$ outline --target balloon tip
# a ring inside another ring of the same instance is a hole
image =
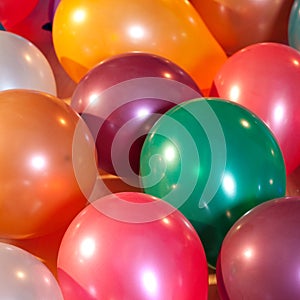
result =
[[[50,22],[46,23],[42,26],[42,28],[43,30],[50,31],[51,33],[52,29],[52,23]]]

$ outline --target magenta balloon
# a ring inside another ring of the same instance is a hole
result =
[[[299,271],[300,261],[300,240],[299,236],[300,230],[300,197],[285,197],[268,201],[255,207],[237,221],[232,227],[224,239],[219,256],[219,263],[217,267],[218,289],[222,300],[228,299],[232,300],[249,299],[270,299],[274,300],[291,299],[300,299]]]
[[[71,99],[71,105],[82,117],[88,125],[96,140],[97,150],[99,158],[99,167],[109,173],[116,174],[121,177],[133,178],[139,171],[139,158],[144,138],[156,120],[165,112],[178,103],[195,98],[201,97],[202,95],[197,85],[185,71],[169,60],[155,55],[144,53],[127,53],[110,58],[94,67],[79,83]]]

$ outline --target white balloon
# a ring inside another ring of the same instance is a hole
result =
[[[43,263],[30,253],[18,247],[8,244],[0,242],[0,299],[4,299],[41,300],[39,299],[48,300],[63,300],[62,292],[57,281],[52,273]]]
[[[0,31],[0,91],[12,89],[25,89],[41,91],[52,95],[57,96],[57,91],[55,78],[50,64],[42,52],[32,43],[28,40],[16,34],[5,31]]]

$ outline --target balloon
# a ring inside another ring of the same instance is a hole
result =
[[[96,141],[99,161],[99,167],[109,173],[129,178],[132,182],[139,172],[139,156],[145,136],[154,123],[162,114],[173,106],[180,102],[201,96],[201,92],[191,77],[182,69],[167,59],[155,55],[144,53],[128,53],[115,56],[92,68],[77,86],[71,99],[71,105],[82,117],[88,125]]]
[[[0,299],[20,299],[29,300],[34,299],[57,300],[64,300],[59,286],[55,278],[45,265],[28,252],[12,245],[0,242],[0,247]]]
[[[300,242],[299,238],[300,222],[299,216],[300,212],[300,197],[282,197],[284,198],[273,199],[255,207],[237,221],[229,231],[224,240],[220,253],[219,264],[217,270],[218,278],[222,279],[229,300],[246,299],[299,299],[300,295],[299,279],[298,275],[299,271],[299,252]]]
[[[65,300],[88,299],[171,299],[202,300],[207,299],[208,287],[208,273],[205,255],[200,239],[192,226],[181,213],[165,202],[145,194],[132,192],[112,194],[97,200],[84,209],[73,221],[64,235],[58,254],[58,278]],[[170,211],[167,216],[162,217],[164,211]],[[114,216],[108,216],[107,211],[111,211]]]
[[[0,77],[0,90],[19,89],[35,90],[48,93],[56,96],[56,84],[53,72],[51,67],[45,56],[43,54],[37,47],[28,40],[18,35],[5,31],[0,31],[0,66],[1,70]]]
[[[300,196],[300,166],[297,167],[299,168],[297,168],[287,176],[286,191],[286,196]]]
[[[288,31],[288,42],[290,46],[295,48],[298,50],[300,50],[300,3],[298,0],[294,0],[294,2],[289,16]]]
[[[39,237],[24,239],[0,239],[0,243],[1,242],[13,245],[22,249],[30,253],[40,260],[41,262],[45,264],[55,277],[57,276],[57,257],[59,248],[64,234],[68,226],[66,226],[50,234],[44,235]]]
[[[145,192],[152,195],[163,199],[179,209],[189,220],[198,232],[204,247],[209,265],[214,268],[222,241],[229,229],[238,218],[255,205],[278,196],[285,195],[285,167],[280,149],[274,137],[266,125],[257,117],[245,108],[232,102],[216,98],[201,98],[184,102],[171,109],[157,121],[148,134],[141,152],[141,181]]]
[[[87,200],[85,195],[91,194],[96,178],[94,144],[88,128],[75,111],[61,100],[44,93],[25,90],[10,90],[0,92],[0,111],[1,115],[0,130],[0,180],[1,184],[0,195],[0,238],[17,239],[32,238],[53,232],[68,224],[86,204]]]
[[[208,0],[204,1],[198,0],[190,0],[213,35],[229,56],[249,45],[261,42],[269,42],[288,43],[288,28],[289,16],[293,0],[281,0],[274,2],[274,0],[242,0],[238,1],[232,0]]]
[[[61,0],[50,0],[49,3],[49,14],[48,12],[50,21],[52,24],[56,10]]]
[[[209,90],[214,75],[227,58],[223,50],[215,40],[194,8],[188,1],[176,0],[155,0],[151,1],[145,0],[105,0],[97,1],[77,0],[67,1],[61,0],[56,10],[53,22],[53,40],[56,53],[62,65],[73,80],[77,82],[93,67],[98,63],[115,55],[134,51],[152,53],[166,58],[177,64],[192,76],[202,90]]]
[[[299,88],[300,80],[300,53],[296,50],[286,45],[275,43],[263,43],[250,46],[238,52],[228,59],[219,71],[214,80],[214,84],[210,93],[211,96],[216,96],[236,102],[244,106],[256,114],[268,125],[278,141],[283,153],[288,174],[296,168],[300,163],[300,153],[298,150],[300,146],[300,135],[295,134],[300,128],[300,107],[297,100],[300,96],[300,92]]]
[[[8,28],[15,25],[21,21],[29,15],[33,10],[36,6],[39,0],[1,0],[0,7],[0,21],[4,26],[4,27]],[[3,46],[1,41],[1,47]]]

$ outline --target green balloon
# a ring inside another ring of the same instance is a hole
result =
[[[181,211],[196,229],[205,249],[208,263],[211,267],[215,267],[220,247],[226,234],[233,224],[245,213],[262,202],[285,195],[286,175],[283,157],[277,142],[270,130],[263,121],[245,108],[235,103],[217,98],[201,98],[188,101],[176,106],[160,117],[147,136],[141,152],[140,170],[141,182],[144,192],[165,200]]]

